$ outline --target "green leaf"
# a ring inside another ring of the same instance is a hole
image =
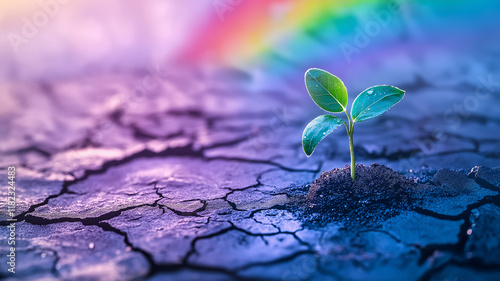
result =
[[[341,80],[337,77],[321,69],[312,68],[306,71],[305,76],[305,82],[307,90],[314,102],[322,109],[331,112],[344,112],[347,105],[347,90]]]
[[[304,130],[302,138],[302,143],[305,154],[309,157],[315,149],[318,143],[339,126],[346,122],[337,117],[329,115],[322,115],[317,117],[308,124]]]
[[[404,96],[405,91],[392,86],[382,85],[378,86],[374,86],[367,89],[358,95],[352,104],[351,113],[354,122],[361,122],[378,116],[384,113],[401,100]]]

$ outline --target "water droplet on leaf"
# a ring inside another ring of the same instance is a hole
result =
[[[374,91],[373,90],[369,90],[368,92],[367,90],[367,95],[372,95]]]

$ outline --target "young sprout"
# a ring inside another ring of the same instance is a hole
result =
[[[368,120],[378,116],[384,113],[401,100],[404,96],[405,91],[395,87],[386,85],[381,85],[370,87],[359,94],[354,101],[352,105],[350,115],[346,108],[348,99],[347,90],[342,81],[337,77],[321,69],[312,68],[306,71],[305,76],[305,82],[307,90],[312,99],[319,107],[328,112],[337,113],[345,112],[347,119],[347,123],[343,120],[337,117],[330,115],[322,115],[317,117],[308,124],[304,130],[302,138],[302,143],[305,154],[309,157],[315,149],[318,143],[334,130],[343,124],[345,125],[349,139],[351,163],[351,177],[355,181],[355,161],[353,141],[353,131],[355,123]]]

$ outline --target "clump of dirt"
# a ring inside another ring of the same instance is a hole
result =
[[[417,184],[412,180],[383,165],[373,164],[370,166],[356,165],[356,181],[351,179],[349,166],[322,173],[320,177],[313,182],[306,197],[303,219],[306,225],[322,226],[332,221],[342,222],[346,225],[359,225],[370,226],[399,214],[403,210],[409,210],[411,205],[409,193]]]

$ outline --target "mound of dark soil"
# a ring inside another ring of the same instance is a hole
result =
[[[349,166],[322,173],[320,177],[313,182],[306,198],[306,206],[304,206],[306,224],[315,225],[323,225],[334,220],[342,222],[347,225],[355,223],[368,226],[399,214],[403,210],[410,210],[410,197],[408,192],[417,186],[413,181],[383,165],[373,164],[370,166],[356,165],[356,181],[351,179]]]

